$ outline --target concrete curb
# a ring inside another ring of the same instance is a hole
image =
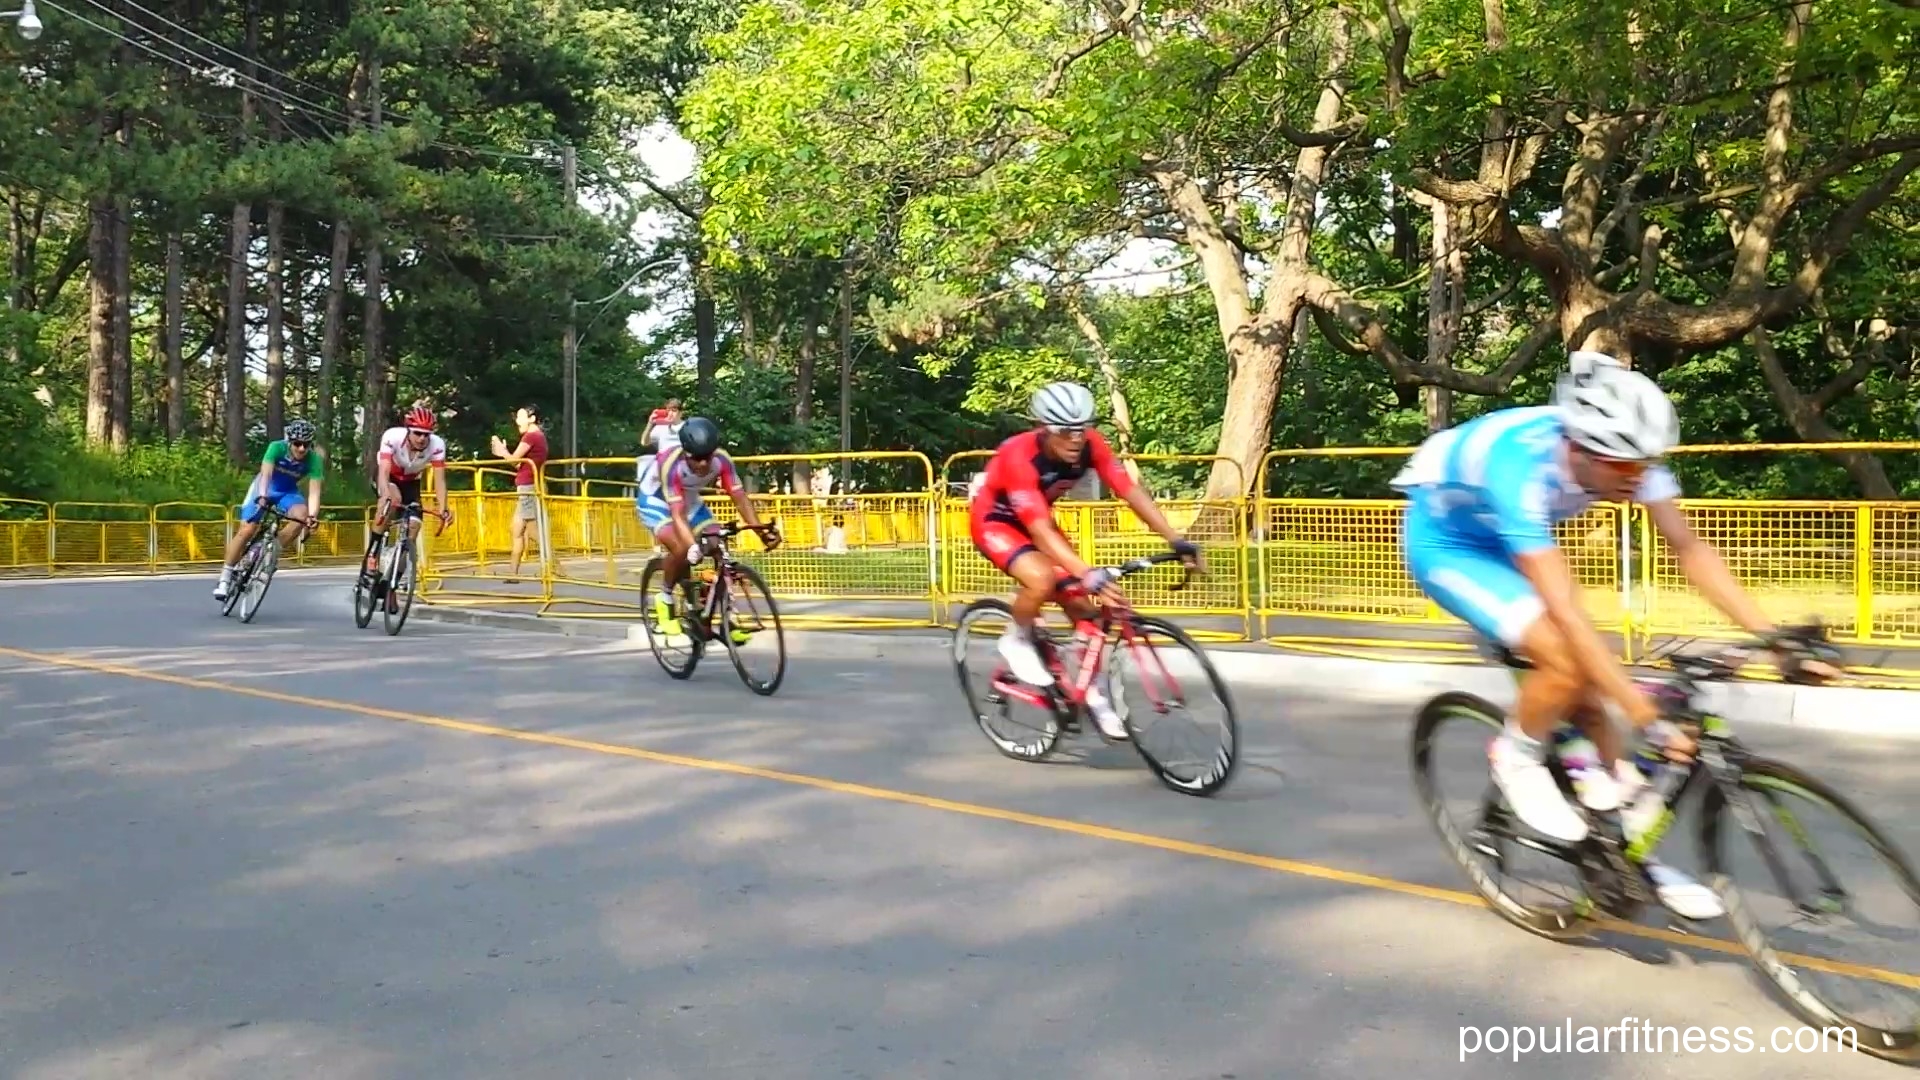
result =
[[[1490,666],[1296,655],[1251,645],[1208,645],[1208,656],[1229,686],[1247,685],[1308,691],[1354,700],[1412,707],[1448,689],[1471,692],[1503,706],[1512,705],[1514,682],[1509,672]],[[1920,739],[1920,691],[1839,687],[1802,687],[1776,683],[1744,682],[1713,687],[1712,700],[1733,722],[1885,737]],[[864,660],[895,658],[949,662],[950,635],[940,630],[835,631],[789,629],[786,641],[791,655]],[[555,619],[479,609],[441,607],[418,601],[412,617],[438,622],[645,644],[644,630],[636,621]]]

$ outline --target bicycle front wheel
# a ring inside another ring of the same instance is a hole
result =
[[[382,606],[384,625],[388,636],[397,636],[407,619],[414,596],[414,584],[413,549],[411,540],[403,538],[394,556],[393,571]],[[401,528],[406,524],[403,519]]]
[[[1726,905],[1729,920],[1757,969],[1777,987],[1797,1016],[1813,1027],[1850,1029],[1863,1053],[1906,1064],[1920,1064],[1920,907],[1920,879],[1900,848],[1854,804],[1819,780],[1785,763],[1754,759],[1744,762],[1737,788],[1711,787],[1703,801],[1699,835],[1703,865]],[[1747,838],[1759,858],[1740,861],[1738,874],[1753,887],[1734,884],[1738,837]],[[1850,959],[1831,955],[1844,950]]]
[[[356,626],[363,629],[369,625],[375,610],[382,575],[377,568],[383,563],[383,541],[377,533],[369,541],[369,546],[363,557],[360,572],[357,576],[353,594],[354,614]],[[377,569],[370,573],[366,568],[367,562],[372,562]]]
[[[726,569],[726,592],[720,612],[720,630],[730,659],[743,682],[755,694],[769,696],[776,692],[783,680],[786,661],[784,637],[775,601],[761,576],[751,566],[732,562]],[[763,677],[754,672],[760,668],[770,668],[770,673]]]
[[[250,623],[254,619],[267,592],[277,567],[280,545],[277,531],[267,533],[254,569],[248,580],[239,603],[242,623]]]
[[[1159,780],[1173,791],[1198,796],[1212,796],[1227,785],[1237,770],[1239,739],[1236,710],[1231,694],[1200,645],[1184,631],[1163,619],[1133,616],[1133,633],[1124,637],[1111,654],[1115,707],[1122,717],[1136,751]],[[1185,716],[1185,724],[1173,723],[1175,716]],[[1136,681],[1131,686],[1126,677],[1130,673]]]
[[[661,622],[656,603],[664,570],[662,559],[656,556],[648,561],[642,571],[639,592],[642,622],[652,654],[662,669],[674,679],[683,680],[691,676],[702,656],[703,642],[686,624],[688,617],[698,621],[702,614],[696,610],[696,600],[691,574],[684,575],[676,588],[681,615],[666,625]]]

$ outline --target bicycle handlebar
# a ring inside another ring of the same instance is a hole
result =
[[[1124,561],[1118,565],[1103,567],[1118,580],[1168,562],[1181,562],[1183,571],[1179,581],[1169,587],[1170,591],[1181,591],[1189,584],[1193,576],[1193,568],[1183,562],[1187,557],[1175,551],[1168,551]],[[1079,574],[1065,579],[1062,583],[1063,588],[1078,588],[1081,580]]]
[[[1757,642],[1741,642],[1704,654],[1678,654],[1677,649],[1690,642],[1677,643],[1674,650],[1649,659],[1666,659],[1689,687],[1702,683],[1728,681],[1738,676],[1740,670],[1756,653],[1777,649],[1788,658],[1782,673],[1787,682],[1808,683],[1816,680],[1804,674],[1804,666],[1812,660],[1839,668],[1841,651],[1829,642],[1826,627],[1817,619],[1803,624],[1783,627],[1768,639]]]

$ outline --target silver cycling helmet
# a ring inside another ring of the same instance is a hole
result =
[[[1087,388],[1077,383],[1061,381],[1049,384],[1036,392],[1031,400],[1031,418],[1037,422],[1049,425],[1069,427],[1089,425],[1093,420],[1095,412],[1094,397]]]
[[[1574,352],[1570,371],[1557,381],[1553,401],[1562,410],[1566,435],[1579,445],[1597,455],[1617,460],[1640,461],[1660,458],[1678,444],[1680,433],[1676,411],[1666,394],[1648,376],[1629,370],[1605,354]]]

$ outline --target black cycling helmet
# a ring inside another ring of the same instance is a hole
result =
[[[691,457],[704,459],[712,456],[720,447],[721,438],[718,426],[712,421],[703,417],[693,417],[684,422],[678,434],[681,448]]]

